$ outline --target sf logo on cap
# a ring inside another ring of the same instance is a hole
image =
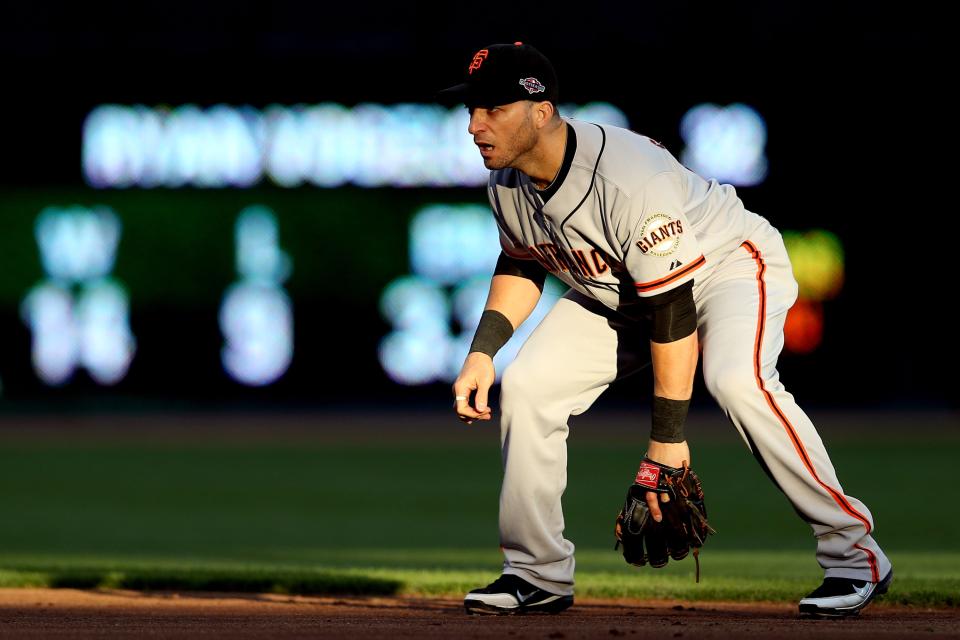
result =
[[[473,70],[479,69],[481,66],[484,60],[488,57],[489,53],[487,49],[482,49],[477,52],[474,56],[470,65],[468,69],[469,74],[472,74]]]
[[[536,78],[532,77],[519,79],[519,84],[525,88],[530,94],[545,92],[545,86],[539,82]]]

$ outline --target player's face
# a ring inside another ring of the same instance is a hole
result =
[[[536,146],[538,139],[538,132],[533,122],[533,101],[519,101],[505,105],[487,108],[483,107],[470,107],[470,124],[468,129],[480,151],[486,168],[493,170],[517,166],[518,159]]]

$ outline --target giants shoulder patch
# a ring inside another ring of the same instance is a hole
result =
[[[657,489],[659,477],[660,472],[660,468],[644,461],[640,466],[635,479],[635,484],[637,484],[652,489]]]
[[[641,253],[659,256],[667,256],[676,251],[680,243],[680,237],[684,232],[681,220],[675,220],[666,214],[658,213],[650,216],[641,223],[640,238],[636,243]]]

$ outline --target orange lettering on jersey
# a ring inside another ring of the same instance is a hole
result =
[[[554,262],[549,252],[545,249],[545,245],[541,244],[539,245],[534,245],[546,264],[549,271],[553,272],[558,271],[557,265]]]
[[[471,74],[475,70],[480,68],[484,60],[488,57],[489,53],[487,49],[481,49],[475,54],[469,67],[468,68],[468,73]]]
[[[551,245],[554,252],[558,259],[567,271],[582,273],[575,261],[564,249],[555,245]]]
[[[581,273],[593,277],[595,276],[583,251],[581,250],[574,250],[574,257]]]
[[[596,274],[600,275],[606,272],[609,268],[607,264],[604,261],[600,253],[597,249],[593,249],[591,252],[592,261],[596,269]]]
[[[560,272],[560,266],[554,258],[549,248],[549,243],[543,243],[536,246],[548,266],[548,270],[552,272]]]
[[[549,256],[551,260],[555,263],[555,267],[554,271],[569,271],[560,259],[560,254],[555,245],[551,243],[543,243],[538,245],[545,255]]]
[[[587,258],[583,250],[572,249],[572,253],[568,254],[564,249],[553,243],[543,243],[536,245],[529,245],[527,249],[531,256],[548,271],[553,273],[568,272],[574,272],[586,277],[595,277],[609,269],[598,251],[592,249],[591,254],[593,269],[591,265],[591,260]]]
[[[527,247],[530,254],[534,256],[538,263],[548,271],[555,271],[554,267],[540,251],[536,246],[531,245]]]

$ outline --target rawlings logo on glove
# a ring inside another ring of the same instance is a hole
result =
[[[640,566],[649,565],[658,569],[667,565],[669,558],[680,560],[687,556],[692,547],[696,564],[696,579],[699,583],[699,551],[708,535],[715,532],[708,524],[703,492],[700,480],[685,461],[682,468],[669,467],[645,458],[639,469],[634,483],[628,490],[624,506],[616,520],[615,530],[616,540],[615,549],[622,546],[624,558],[628,563]],[[648,492],[654,492],[659,496],[662,521],[657,523],[651,516],[646,498]],[[660,494],[666,494],[666,500]]]
[[[655,465],[646,462],[642,462],[635,479],[635,483],[652,489],[656,489],[658,482],[660,472],[660,468]]]

